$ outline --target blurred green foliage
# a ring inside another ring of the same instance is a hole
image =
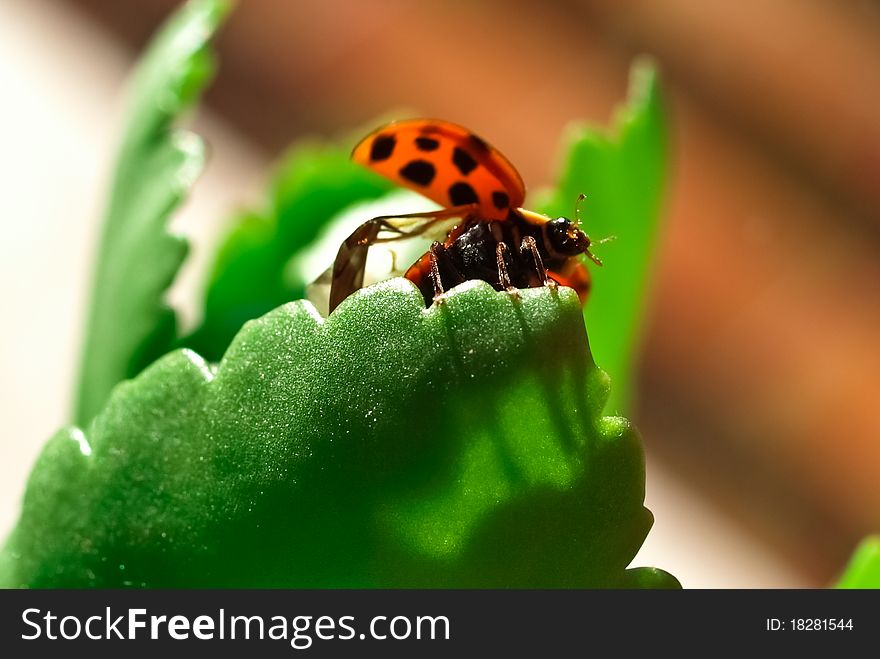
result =
[[[838,588],[847,589],[880,589],[880,536],[874,535],[864,539],[855,552],[837,585]]]
[[[581,192],[587,196],[582,208],[583,228],[594,240],[613,236],[615,240],[592,250],[605,262],[602,268],[592,267],[593,288],[584,312],[597,363],[610,375],[615,385],[609,403],[609,409],[621,413],[628,411],[633,393],[632,377],[644,320],[652,261],[658,228],[667,161],[667,140],[665,114],[656,71],[648,61],[640,61],[634,66],[631,75],[629,101],[617,112],[611,133],[581,124],[572,125],[568,131],[559,181],[555,189],[540,194],[536,207],[551,216],[573,216],[576,199]]]
[[[173,347],[176,333],[175,315],[162,299],[185,258],[188,246],[185,240],[167,233],[167,221],[204,167],[205,149],[200,137],[172,126],[177,117],[194,102],[214,72],[213,58],[206,45],[229,8],[223,0],[197,0],[184,6],[161,30],[138,65],[132,79],[124,134],[117,158],[95,271],[90,311],[76,397],[74,420],[82,425],[90,421],[105,402],[114,385],[139,373],[144,367]]]
[[[246,321],[256,318],[289,301],[304,298],[308,281],[287,267],[289,261],[310,247],[333,218],[353,203],[376,198],[391,190],[392,184],[348,160],[350,148],[333,143],[306,142],[296,145],[282,161],[270,187],[266,209],[244,213],[234,221],[232,230],[223,241],[208,282],[202,324],[181,343],[212,361],[220,359],[232,338]]]

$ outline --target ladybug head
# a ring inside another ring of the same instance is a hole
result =
[[[546,237],[552,250],[562,256],[573,256],[584,254],[598,265],[602,265],[601,261],[589,251],[591,240],[579,227],[577,222],[564,217],[560,217],[546,223]]]

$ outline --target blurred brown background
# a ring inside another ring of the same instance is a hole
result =
[[[638,420],[650,456],[733,519],[739,530],[764,544],[803,577],[803,584],[821,586],[833,579],[861,535],[880,530],[880,20],[880,2],[819,0],[668,0],[661,2],[579,0],[539,3],[517,0],[476,2],[388,2],[242,0],[219,38],[220,72],[206,103],[271,160],[301,134],[346,132],[397,106],[456,121],[487,137],[515,162],[532,190],[552,180],[560,131],[574,118],[604,123],[626,92],[628,66],[635,54],[650,53],[660,64],[669,105],[672,163],[666,215],[641,366]],[[167,0],[69,0],[65,2],[135,54],[175,4]],[[681,538],[696,556],[710,538]]]

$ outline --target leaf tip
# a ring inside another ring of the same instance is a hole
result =
[[[836,587],[840,589],[880,589],[880,534],[876,534],[867,537],[859,544]]]
[[[659,95],[658,69],[656,61],[652,56],[642,55],[635,59],[631,67],[629,82],[628,105],[643,105],[650,102]]]

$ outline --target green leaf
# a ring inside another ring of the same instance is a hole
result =
[[[392,279],[355,293],[324,321],[307,302],[292,302],[243,327],[216,368],[189,350],[174,351],[116,390],[88,429],[66,428],[50,440],[31,474],[20,520],[0,555],[0,587],[679,587],[674,577],[655,569],[626,570],[653,522],[644,504],[644,461],[640,437],[625,418],[601,415],[609,390],[608,377],[593,364],[578,300],[571,290],[528,289],[518,300],[479,281],[455,288],[444,304],[425,309],[420,293],[405,279]]]
[[[666,156],[666,133],[662,100],[655,70],[646,62],[634,65],[631,77],[630,97],[626,105],[617,112],[610,135],[586,125],[574,125],[568,130],[566,154],[559,183],[552,193],[543,196],[536,205],[550,216],[573,216],[576,197],[586,193],[582,217],[584,228],[594,240],[613,235],[617,240],[593,249],[604,262],[604,268],[590,267],[594,285],[584,310],[597,362],[611,377],[615,383],[608,409],[624,412],[628,407],[632,393],[632,372],[639,341],[663,187]]]
[[[77,423],[87,423],[101,408],[114,385],[134,375],[173,346],[176,325],[174,314],[162,299],[187,253],[186,241],[167,232],[167,222],[202,169],[205,158],[204,144],[196,135],[172,127],[175,120],[193,102],[213,74],[213,60],[206,46],[228,9],[227,3],[220,0],[193,0],[174,15],[153,42],[134,74],[129,100],[129,110],[104,219],[74,413]]]
[[[218,360],[243,324],[291,300],[304,298],[308,283],[300,272],[289,270],[288,262],[305,252],[340,212],[354,203],[377,198],[391,189],[392,184],[349,160],[350,146],[305,141],[296,146],[280,164],[270,191],[268,206],[264,211],[244,213],[238,217],[220,249],[207,289],[203,322],[192,335],[183,340],[182,345],[192,348],[212,360]]]
[[[865,538],[856,550],[839,582],[836,587],[843,589],[880,589],[880,536],[875,535]]]

